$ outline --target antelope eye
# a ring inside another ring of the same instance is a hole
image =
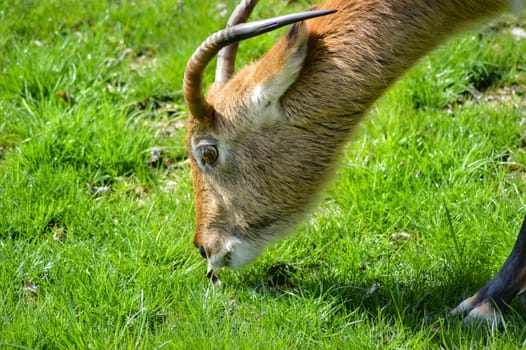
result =
[[[206,144],[208,145],[203,145],[199,146],[198,150],[200,158],[200,159],[203,164],[212,165],[217,161],[218,157],[218,151],[216,146],[214,145],[210,145]]]

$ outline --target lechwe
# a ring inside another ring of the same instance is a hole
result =
[[[211,36],[198,48],[188,63],[184,79],[184,94],[190,113],[187,132],[187,144],[195,193],[196,221],[195,244],[208,262],[208,277],[217,280],[215,272],[220,267],[239,267],[254,260],[267,244],[289,233],[316,204],[327,182],[331,179],[343,147],[349,140],[353,129],[361,120],[375,100],[399,77],[420,58],[455,33],[506,11],[518,10],[525,1],[489,0],[331,0],[307,12],[248,24],[244,22],[257,1],[242,1],[230,19],[230,27]],[[473,296],[463,301],[455,310],[476,318],[497,320],[512,298],[526,289],[526,224],[523,224],[516,245],[498,274]],[[293,22],[293,26],[262,58],[233,75],[236,44],[231,44]],[[207,64],[220,50],[216,78],[206,99],[202,91],[202,76]]]

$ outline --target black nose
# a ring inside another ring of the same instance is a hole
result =
[[[199,246],[199,251],[201,255],[204,259],[208,259],[207,258],[206,252],[203,246]]]

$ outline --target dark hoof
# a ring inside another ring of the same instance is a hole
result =
[[[503,319],[502,312],[496,308],[492,300],[481,298],[477,293],[461,302],[456,308],[451,311],[452,315],[465,315],[465,322],[470,323],[476,323],[487,324],[494,328],[503,323]]]

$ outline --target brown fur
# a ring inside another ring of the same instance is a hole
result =
[[[342,149],[350,137],[354,126],[359,122],[375,100],[399,77],[421,57],[452,35],[471,25],[508,9],[510,5],[506,0],[329,0],[318,8],[339,10],[336,14],[311,20],[295,26],[260,60],[244,68],[225,84],[212,86],[207,99],[214,111],[213,123],[205,125],[195,118],[189,118],[187,140],[195,194],[196,222],[195,245],[203,249],[209,260],[209,270],[224,266],[236,267],[248,263],[257,256],[265,244],[287,234],[317,202],[325,185],[332,176]],[[214,166],[200,164],[196,150],[202,142],[217,145],[220,157]]]

